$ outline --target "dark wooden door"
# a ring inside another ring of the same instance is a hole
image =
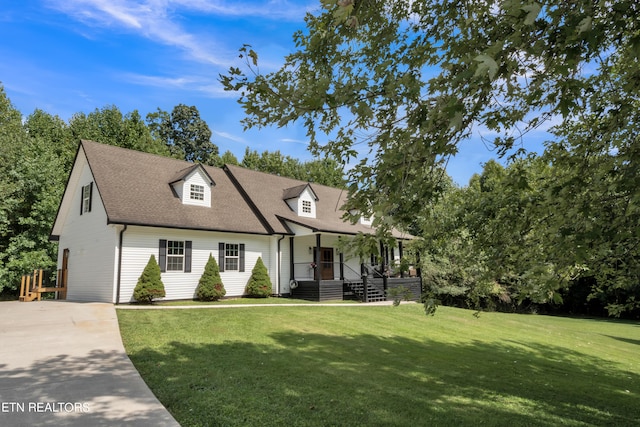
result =
[[[319,267],[321,280],[334,280],[334,257],[332,248],[320,248],[320,262]]]
[[[63,251],[62,264],[62,268],[61,277],[62,281],[61,285],[62,287],[66,287],[67,285],[68,269],[69,249],[64,249]]]

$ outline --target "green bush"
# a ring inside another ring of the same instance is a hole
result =
[[[155,298],[161,298],[165,296],[165,290],[164,285],[161,279],[161,273],[160,268],[153,254],[149,260],[138,281],[133,293],[133,297],[136,301],[147,304],[152,303]]]
[[[246,288],[246,294],[251,297],[266,298],[270,296],[272,292],[272,285],[265,265],[260,257],[259,257],[252,271],[252,274]]]
[[[399,306],[402,300],[406,301],[410,301],[412,296],[411,289],[401,285],[396,287],[390,288],[387,291],[387,296],[393,300],[393,306]]]
[[[196,292],[197,298],[204,301],[217,301],[227,293],[222,282],[218,265],[214,257],[210,254],[209,258],[199,282]]]

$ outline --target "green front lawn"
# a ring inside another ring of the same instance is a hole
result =
[[[173,306],[196,305],[205,305],[209,306],[224,305],[253,305],[257,304],[262,305],[285,304],[319,304],[316,302],[300,299],[271,297],[267,298],[258,298],[240,297],[238,298],[233,298],[223,299],[216,301],[185,300],[169,301],[162,301],[162,300],[154,302],[153,306]],[[358,301],[348,300],[337,300],[335,301],[328,301],[324,303],[337,304],[358,304]]]
[[[472,311],[441,307],[434,317],[426,317],[420,304],[404,304],[398,307],[385,306],[291,307],[241,307],[230,309],[164,310],[118,310],[123,340],[132,361],[155,394],[183,426],[227,425],[250,426],[483,426],[640,426],[640,323],[497,313],[484,313],[476,319]]]

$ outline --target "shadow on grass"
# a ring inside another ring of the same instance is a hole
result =
[[[26,366],[20,367],[11,367],[7,364],[0,364],[0,402],[3,406],[0,412],[0,426],[53,426],[68,425],[87,426],[110,425],[145,426],[151,425],[158,426],[168,425],[175,426],[173,420],[167,420],[158,415],[159,404],[148,392],[144,393],[146,386],[139,380],[135,380],[136,372],[128,359],[122,352],[95,350],[82,357],[62,354],[37,360]]]
[[[392,426],[436,425],[619,426],[635,426],[640,424],[640,376],[604,360],[560,347],[537,345],[520,342],[446,344],[435,341],[420,342],[400,337],[382,337],[370,335],[332,336],[293,332],[271,334],[272,343],[260,344],[229,341],[221,344],[190,344],[173,342],[159,350],[144,349],[129,355],[154,392],[182,425],[274,425],[309,426],[341,425]]]
[[[623,342],[636,345],[640,345],[640,339],[631,339],[622,337],[618,337],[609,335],[602,335],[609,338]]]

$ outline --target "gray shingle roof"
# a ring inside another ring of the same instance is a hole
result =
[[[236,166],[227,166],[223,169],[209,166],[202,166],[179,160],[83,140],[81,146],[86,156],[105,209],[109,223],[258,234],[292,234],[286,223],[294,223],[316,231],[343,234],[372,233],[373,229],[367,225],[344,222],[342,209],[347,197],[347,191],[314,183],[311,188],[318,200],[316,207],[316,218],[301,217],[291,210],[286,201],[285,197],[296,197],[310,184],[302,181],[255,171]],[[211,189],[211,207],[184,205],[169,185],[183,178],[196,168],[201,166],[215,184]],[[410,238],[411,236],[395,232],[396,237]]]
[[[310,184],[306,183],[306,184],[299,185],[294,187],[288,188],[283,191],[283,200],[287,200],[299,197],[303,192],[306,188],[310,188],[314,196],[315,200],[318,200],[317,196],[313,190]]]
[[[211,188],[212,208],[192,205],[184,205],[171,189],[170,183],[175,181],[177,177],[191,171],[194,164],[188,162],[88,141],[81,141],[82,147],[85,153],[97,187],[105,207],[109,223],[223,231],[262,234],[269,233],[222,169],[208,166],[202,166],[216,185]]]
[[[172,184],[186,179],[194,170],[198,169],[202,169],[209,182],[209,185],[215,185],[215,183],[202,164],[191,164],[190,166],[184,169],[180,170],[177,174],[169,183]]]
[[[299,216],[290,209],[283,196],[298,190],[298,196],[309,183],[293,179],[255,171],[236,166],[224,166],[240,185],[275,232],[279,234],[288,231],[286,225],[287,221],[307,227],[315,231],[344,234],[373,233],[373,227],[359,223],[353,224],[344,220],[343,216],[345,212],[342,208],[347,199],[347,190],[335,188],[313,183],[312,189],[318,200],[316,207],[316,218],[310,218]],[[394,231],[395,236],[401,238],[410,238],[411,236]]]

